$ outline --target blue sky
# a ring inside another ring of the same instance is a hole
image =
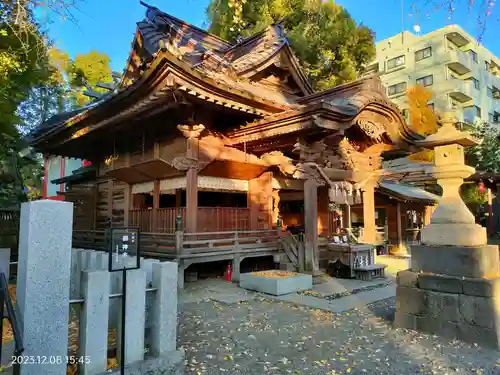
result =
[[[113,70],[122,72],[131,47],[137,21],[142,20],[145,14],[145,8],[139,4],[139,0],[80,0],[77,10],[73,12],[77,22],[63,21],[52,15],[47,15],[49,35],[59,47],[64,48],[73,58],[78,52],[86,53],[93,49],[107,53],[111,58]],[[357,22],[361,22],[375,31],[378,41],[401,32],[402,26],[401,0],[338,0],[337,3],[345,6]],[[429,7],[423,9],[429,13],[428,17],[424,14],[412,14],[411,3],[423,3],[427,0],[404,0],[405,27],[411,30],[417,22],[421,27],[421,33],[426,33],[450,23],[457,23],[474,36],[478,36],[477,12],[469,15],[465,6],[466,0],[462,0],[464,5],[456,11],[453,20],[449,20],[446,11],[435,11]],[[197,26],[203,27],[206,22],[205,10],[210,0],[149,0],[148,3],[156,6],[162,10]],[[497,19],[500,15],[500,8],[494,10],[482,41],[485,46],[500,57],[500,43],[496,41],[500,28],[500,23]]]

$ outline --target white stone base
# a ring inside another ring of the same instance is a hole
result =
[[[426,245],[437,246],[464,246],[468,247],[481,246],[487,243],[487,233],[485,228],[477,224],[464,224],[455,223],[451,224],[431,224],[421,229],[421,243]]]

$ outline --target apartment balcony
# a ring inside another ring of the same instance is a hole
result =
[[[443,82],[442,89],[447,92],[450,97],[455,100],[463,104],[468,102],[474,99],[477,94],[477,90],[473,89],[472,82],[458,79],[450,78]]]
[[[468,53],[458,50],[447,50],[447,61],[449,61],[447,65],[449,69],[460,75],[466,74],[472,72],[472,66],[473,62],[471,58]]]

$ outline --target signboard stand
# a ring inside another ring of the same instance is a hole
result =
[[[122,288],[121,325],[121,337],[120,374],[125,375],[125,332],[127,277],[127,270],[140,269],[140,236],[139,229],[135,227],[127,227],[125,228],[112,228],[108,229],[109,233],[109,272],[122,272]]]

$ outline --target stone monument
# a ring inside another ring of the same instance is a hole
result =
[[[414,329],[454,339],[500,348],[500,259],[498,246],[487,245],[486,229],[475,223],[474,217],[460,197],[459,189],[464,179],[474,173],[474,168],[465,165],[464,148],[479,143],[467,133],[456,130],[452,113],[445,113],[441,121],[441,127],[438,132],[419,142],[420,146],[434,149],[435,161],[429,172],[443,189],[443,194],[429,224],[421,230],[421,245],[411,247],[411,269],[399,272],[397,278],[395,327]]]

